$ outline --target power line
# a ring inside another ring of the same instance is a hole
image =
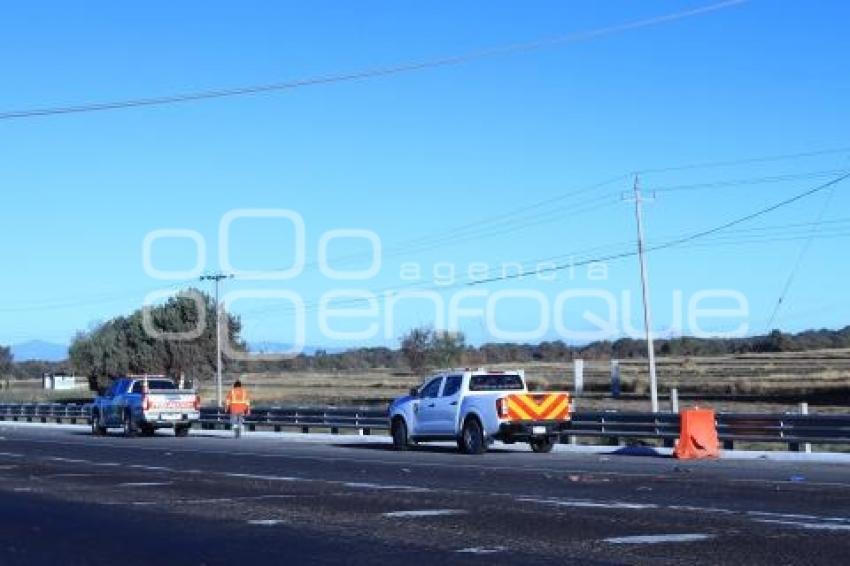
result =
[[[796,275],[804,258],[811,246],[814,236],[812,234],[804,243],[799,252],[795,262],[790,271],[766,326],[766,332],[770,331],[774,321],[781,308]],[[834,187],[831,187],[821,209],[818,214],[816,222],[820,222],[827,212],[834,193]],[[820,228],[816,227],[816,231]]]
[[[764,208],[720,225],[660,244],[648,247],[647,252],[662,250],[700,239],[712,234],[720,232],[742,223],[752,220],[834,186],[850,177],[850,173],[846,173],[830,181]],[[570,268],[597,262],[614,260],[634,256],[637,252],[632,251],[613,254],[599,258],[585,260],[577,264],[573,263],[562,265],[558,265],[541,271],[544,273],[559,271]],[[502,280],[522,278],[541,273],[540,269],[532,273],[520,273],[507,276],[491,278],[469,283],[469,285],[479,285]]]
[[[656,168],[644,169],[639,170],[635,172],[642,175],[649,174],[662,173],[680,171],[693,169],[716,168],[757,163],[761,163],[837,154],[845,154],[850,152],[850,147],[840,147],[821,150],[766,156],[746,158],[734,160],[727,160],[693,163],[689,164]]]
[[[780,175],[716,181],[699,183],[660,186],[650,189],[656,192],[666,192],[693,191],[707,189],[733,187],[748,185],[776,183],[808,179],[830,177],[842,173],[847,169],[830,169],[800,173],[795,173]]]
[[[371,291],[372,295],[406,291],[413,287],[412,291],[443,291],[523,278],[575,268],[597,263],[619,260],[636,256],[638,252],[634,250],[626,250],[607,254],[533,270],[524,270],[517,273],[473,280],[451,285],[433,285],[425,287],[415,287],[416,281],[410,285]],[[829,181],[746,215],[737,218],[717,226],[670,240],[663,243],[645,248],[646,253],[663,250],[688,244],[716,233],[723,232],[732,227],[762,216],[834,186],[850,177],[850,172]],[[352,298],[334,303],[336,307],[361,304],[366,299],[360,298]],[[305,312],[317,309],[320,302],[314,302],[303,307]],[[272,309],[267,307],[259,311],[248,311],[247,315],[253,312],[267,312]],[[283,312],[294,312],[290,306]]]
[[[67,299],[69,300],[58,299],[51,301],[30,303],[22,305],[18,304],[13,307],[6,307],[0,308],[0,312],[16,312],[50,310],[55,310],[88,306],[93,306],[114,303],[124,299],[139,296],[137,294],[171,290],[176,290],[184,286],[188,280],[177,283],[173,283],[164,287],[141,289],[134,291],[124,291],[117,293],[112,293],[95,295],[88,299],[83,300],[75,299]]]
[[[158,106],[212,99],[250,95],[335,83],[357,81],[467,63],[474,61],[517,53],[528,52],[561,45],[586,41],[634,30],[655,26],[710,13],[744,3],[749,0],[728,0],[686,10],[605,27],[522,43],[489,48],[464,54],[428,60],[409,62],[391,66],[361,70],[348,73],[329,75],[275,83],[181,93],[172,95],[121,100],[105,102],[1,112],[0,120],[8,120],[123,109],[141,107]]]

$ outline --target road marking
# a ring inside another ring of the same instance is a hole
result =
[[[850,522],[850,518],[840,517],[826,517],[803,514],[798,514],[778,513],[754,511],[750,511],[746,514],[753,516],[769,518],[792,519],[813,520],[835,522]]]
[[[303,478],[284,476],[261,475],[242,473],[221,473],[225,476],[243,479],[248,479],[268,481],[280,481],[287,482],[308,481],[312,481]]]
[[[474,547],[466,548],[455,551],[457,553],[473,554],[482,555],[486,555],[493,554],[506,551],[508,548],[501,546],[497,546],[493,547]]]
[[[381,514],[385,517],[392,518],[415,518],[441,516],[461,515],[468,513],[464,510],[454,509],[430,509],[426,510],[413,510],[389,512]]]
[[[167,486],[172,484],[174,482],[126,482],[124,483],[120,483],[118,487],[146,487]]]
[[[850,524],[837,523],[833,522],[810,522],[774,519],[754,519],[755,522],[781,525],[797,527],[810,530],[850,531]]]
[[[95,477],[95,474],[85,473],[60,473],[56,474],[51,474],[43,477],[48,479],[57,478],[64,478],[87,477]]]
[[[18,453],[4,452],[0,452],[0,456],[12,457],[14,458],[23,457],[23,455]]]
[[[741,512],[722,508],[681,505],[670,505],[665,508],[678,511],[689,511],[713,514],[738,514]]]
[[[283,523],[284,521],[276,519],[263,519],[261,520],[249,520],[246,522],[250,525],[259,526],[275,526]]]
[[[363,482],[343,482],[343,485],[350,488],[372,490],[402,491],[420,493],[430,492],[434,490],[429,488],[401,485],[388,485]],[[327,482],[330,483],[338,483],[336,482]]]
[[[173,504],[195,504],[218,503],[222,503],[242,501],[257,501],[275,499],[288,499],[298,497],[298,496],[291,494],[273,494],[269,495],[249,496],[238,496],[226,498],[193,499],[177,500],[169,501]]]
[[[47,457],[46,459],[50,461],[68,463],[92,463],[91,461],[83,459],[68,458],[60,457]]]
[[[132,464],[127,467],[137,469],[142,469],[150,471],[167,471],[165,472],[175,471],[171,468],[158,466],[153,466],[134,464]]]
[[[515,499],[521,502],[545,504],[565,507],[586,508],[622,509],[639,510],[657,509],[659,506],[655,504],[631,503],[616,501],[602,501],[580,500],[558,499],[545,499],[523,497]]]
[[[714,535],[704,534],[663,534],[659,535],[645,535],[605,538],[603,541],[612,544],[656,544],[667,543],[690,542],[700,541],[714,538]]]
[[[29,492],[33,491],[33,488],[29,487],[17,487],[12,490],[15,492]]]

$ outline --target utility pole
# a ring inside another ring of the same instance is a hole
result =
[[[216,330],[216,398],[217,406],[221,409],[223,396],[222,385],[222,365],[221,342],[221,320],[222,316],[220,300],[219,301],[220,291],[220,282],[224,279],[232,278],[233,274],[225,274],[220,272],[213,274],[200,276],[200,280],[209,280],[214,281],[215,285]]]
[[[651,329],[652,325],[650,301],[649,296],[647,264],[646,263],[642,217],[642,207],[643,197],[640,190],[638,177],[636,174],[633,186],[637,232],[637,239],[642,289],[642,295],[644,318],[648,357],[650,380],[651,408],[653,413],[657,413],[659,409],[658,404],[658,392],[653,338]]]

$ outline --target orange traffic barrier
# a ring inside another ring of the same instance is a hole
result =
[[[683,459],[719,458],[719,441],[716,428],[715,413],[712,409],[691,408],[680,411],[680,437],[673,452],[676,458]]]

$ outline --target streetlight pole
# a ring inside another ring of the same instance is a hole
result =
[[[637,238],[642,288],[642,296],[649,369],[650,381],[651,408],[653,413],[657,413],[659,409],[658,404],[658,393],[654,347],[652,332],[652,322],[649,295],[647,263],[646,263],[642,214],[642,203],[643,199],[639,185],[639,179],[636,174],[633,187],[637,228]]]
[[[217,273],[213,274],[200,276],[200,280],[209,280],[214,281],[215,285],[216,332],[216,400],[218,408],[222,407],[223,394],[222,385],[222,364],[221,341],[221,320],[222,316],[220,298],[220,283],[223,279],[232,278],[232,274]]]

